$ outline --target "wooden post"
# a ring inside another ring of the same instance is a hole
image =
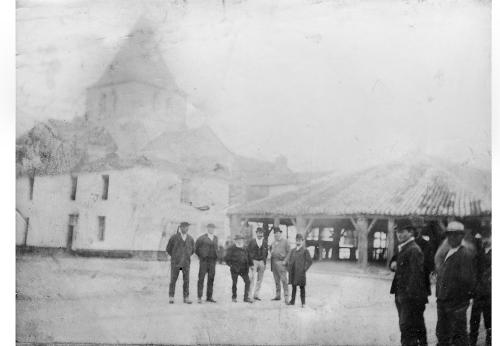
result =
[[[321,261],[323,258],[323,246],[321,238],[322,230],[323,232],[323,227],[319,227],[318,230],[318,244],[319,254],[318,261]]]
[[[275,217],[274,220],[273,226],[276,227],[278,227],[279,229],[280,223],[280,219],[279,217]]]
[[[297,234],[299,234],[299,233],[305,236],[306,231],[307,223],[305,218],[301,216],[297,216],[296,218],[295,225],[297,230]]]
[[[241,232],[241,217],[242,216],[233,214],[233,215],[230,216],[230,229],[231,237],[233,237]]]
[[[339,260],[339,255],[341,235],[341,231],[340,227],[335,227],[334,230],[333,239],[333,243],[331,259],[337,261],[335,260]]]
[[[356,223],[358,232],[358,262],[362,268],[366,268],[368,264],[368,227],[369,229],[368,220],[364,217],[359,217]]]
[[[396,244],[394,228],[395,226],[395,221],[392,217],[388,219],[387,238],[387,263],[388,267],[390,265],[390,261],[393,256],[395,252],[395,244]]]

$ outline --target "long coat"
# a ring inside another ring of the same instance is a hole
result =
[[[450,307],[457,307],[468,304],[470,298],[472,298],[476,284],[476,275],[474,265],[474,254],[468,249],[461,245],[458,250],[442,263],[437,272],[436,293],[437,301]]]
[[[290,253],[288,258],[287,263],[289,274],[289,284],[293,285],[304,286],[306,285],[306,272],[312,264],[312,260],[308,250],[303,246],[297,250],[296,248],[292,249]]]
[[[202,260],[208,259],[213,261],[217,260],[219,253],[218,240],[217,236],[213,235],[213,240],[210,240],[207,234],[203,234],[196,240],[195,247],[195,254]]]
[[[240,248],[234,245],[228,249],[225,257],[225,261],[232,271],[244,274],[249,272],[249,268],[253,266],[253,261],[247,249],[245,248]]]
[[[410,241],[409,243],[404,245],[401,250],[396,256],[397,264],[396,272],[392,283],[390,293],[395,294],[397,298],[403,301],[412,301],[427,302],[428,293],[425,277],[424,260],[424,256],[420,248],[415,241]]]
[[[183,240],[181,234],[178,232],[170,238],[166,249],[167,253],[171,256],[171,265],[180,268],[185,267],[189,267],[190,265],[191,256],[194,252],[195,244],[193,239],[188,233],[186,236],[186,241]]]

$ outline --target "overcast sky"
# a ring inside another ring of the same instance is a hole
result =
[[[490,155],[490,90],[491,4],[480,0],[427,0],[423,2],[391,0],[225,0],[225,7],[222,0],[174,1],[72,0],[56,1],[17,1],[17,133],[28,129],[35,121],[49,118],[70,119],[85,112],[85,88],[97,80],[140,15],[147,16],[157,27],[160,49],[180,88],[186,92],[191,103],[190,122],[194,127],[203,121],[210,125],[232,151],[240,154],[271,159],[281,154],[287,156],[291,167],[298,170],[350,170],[396,158],[409,152],[419,151],[489,169]]]

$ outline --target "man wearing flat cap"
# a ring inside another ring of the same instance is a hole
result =
[[[249,270],[253,270],[253,261],[248,251],[244,245],[245,237],[241,235],[235,235],[235,244],[228,249],[225,258],[225,262],[230,268],[230,272],[232,280],[232,301],[237,303],[237,281],[239,276],[241,276],[244,282],[244,297],[243,301],[247,303],[253,303],[253,300],[249,296],[250,287]]]
[[[179,230],[169,239],[166,250],[171,257],[171,277],[169,289],[169,300],[170,304],[174,304],[175,287],[180,270],[183,274],[183,293],[184,303],[191,304],[192,302],[189,298],[189,274],[191,257],[194,252],[194,239],[188,234],[189,226],[189,222],[182,222],[179,226]]]
[[[391,294],[395,294],[395,302],[398,313],[401,336],[401,345],[406,346],[427,345],[426,329],[424,319],[424,315],[425,305],[428,301],[428,294],[425,277],[424,255],[419,246],[416,244],[414,235],[415,229],[412,225],[407,225],[396,229],[398,242],[398,252],[395,258],[396,262],[395,273],[390,292]]]
[[[290,246],[287,239],[282,238],[282,231],[278,226],[273,228],[275,240],[271,246],[271,270],[272,270],[275,282],[276,292],[275,297],[271,300],[275,300],[277,301],[281,300],[281,287],[282,285],[285,297],[285,304],[289,305],[288,304],[289,291],[288,286],[287,270],[287,266],[286,261],[290,252]]]
[[[214,234],[216,226],[212,223],[207,224],[207,232],[196,239],[195,248],[195,253],[199,259],[198,289],[198,303],[202,303],[203,289],[205,276],[208,275],[206,295],[206,301],[212,303],[216,302],[213,298],[213,286],[218,255],[219,248],[218,247],[218,238]]]
[[[447,252],[442,263],[437,270],[436,294],[437,300],[438,319],[436,329],[436,333],[438,340],[438,346],[445,345],[449,345],[464,346],[469,344],[467,329],[467,310],[475,288],[475,279],[474,254],[468,249],[461,244],[464,237],[464,225],[458,221],[453,221],[448,224],[446,232],[446,238],[450,248]]]

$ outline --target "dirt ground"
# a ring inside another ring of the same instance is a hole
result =
[[[182,304],[182,274],[177,283],[175,305],[168,304],[169,263],[128,259],[81,258],[66,256],[49,256],[21,255],[17,259],[17,342],[156,343],[161,344],[283,344],[374,345],[397,345],[399,341],[398,320],[393,298],[389,293],[392,274],[384,270],[372,270],[367,273],[361,272],[355,265],[327,262],[315,263],[308,272],[307,295],[307,307],[287,306],[282,302],[270,302],[274,294],[274,282],[269,267],[265,273],[261,295],[262,301],[251,304],[243,303],[243,281],[238,283],[238,303],[231,302],[231,280],[227,265],[217,265],[213,296],[218,304]],[[433,296],[425,311],[429,345],[435,344],[436,305]],[[195,301],[198,263],[193,255],[190,279],[190,297]]]

